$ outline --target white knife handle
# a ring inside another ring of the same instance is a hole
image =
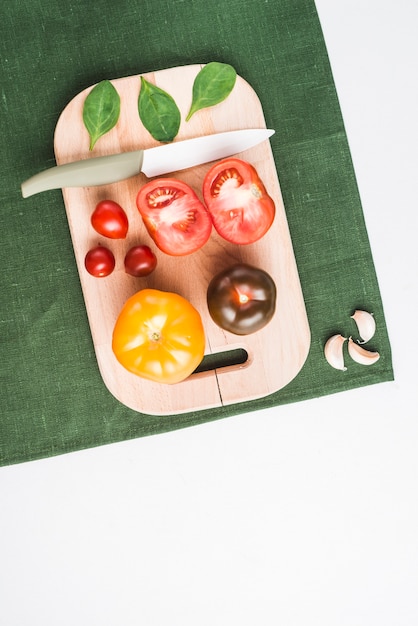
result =
[[[113,183],[137,175],[141,171],[144,154],[143,150],[136,151],[106,156],[91,158],[54,167],[36,174],[21,185],[22,195],[25,198],[43,191],[66,187],[87,187]]]

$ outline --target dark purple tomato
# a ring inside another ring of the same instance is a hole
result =
[[[253,333],[264,327],[273,317],[276,304],[276,286],[270,275],[263,270],[246,264],[237,264],[226,269],[214,277],[209,284],[207,292],[207,301],[209,312],[214,322],[223,329],[238,335],[245,335]]]

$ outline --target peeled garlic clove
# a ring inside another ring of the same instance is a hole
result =
[[[356,310],[351,317],[356,323],[362,342],[359,343],[365,343],[371,339],[375,333],[376,327],[374,316],[370,313],[366,311],[360,310]]]
[[[347,338],[342,336],[340,333],[329,338],[325,344],[324,351],[326,359],[331,366],[337,369],[344,371],[347,369],[344,365],[343,348],[344,343]]]
[[[380,354],[378,352],[374,352],[367,350],[353,341],[351,336],[348,341],[348,351],[351,358],[358,363],[364,365],[369,365],[373,364],[380,358]]]

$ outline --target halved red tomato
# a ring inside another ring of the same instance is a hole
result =
[[[206,208],[192,189],[182,181],[168,178],[153,179],[140,189],[136,199],[137,206],[146,227],[155,244],[164,252],[170,255],[181,256],[193,253],[204,245],[210,236],[212,225],[212,221]]]
[[[253,243],[263,237],[272,224],[275,214],[275,205],[272,199],[268,194],[256,170],[251,164],[236,158],[229,158],[221,161],[212,166],[205,177],[203,185],[203,194],[205,202],[212,217],[214,226],[219,235],[231,243],[240,244],[248,244]]]

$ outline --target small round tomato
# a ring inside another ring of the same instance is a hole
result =
[[[205,346],[205,337],[201,316],[189,301],[178,294],[151,289],[143,289],[129,298],[120,312],[113,331],[112,348],[117,360],[129,371],[143,378],[162,383],[173,384],[182,381],[193,372],[203,359]]]
[[[196,194],[188,185],[181,181],[168,178],[160,178],[151,181],[141,188],[137,196],[136,203],[145,225],[156,245],[164,252],[170,255],[179,256],[186,255],[194,252],[203,246],[209,238],[212,227],[212,221],[205,207]]]
[[[112,252],[107,248],[103,246],[98,246],[88,251],[85,257],[85,265],[86,269],[92,276],[99,277],[105,277],[111,274],[115,266],[115,258]]]
[[[122,239],[126,237],[128,230],[128,219],[126,214],[122,207],[117,203],[111,200],[103,200],[98,203],[91,216],[91,224],[96,231],[103,236],[113,239]]]
[[[275,214],[275,205],[272,199],[268,194],[263,183],[252,165],[244,161],[234,158],[229,158],[221,161],[212,166],[205,177],[203,185],[203,194],[205,202],[212,217],[214,227],[220,236],[233,244],[248,244],[253,243],[263,237],[272,224]]]
[[[157,257],[147,245],[138,245],[129,249],[125,256],[124,263],[126,273],[136,277],[143,277],[148,275],[156,269],[157,261]]]
[[[276,304],[276,286],[270,275],[263,270],[246,264],[238,264],[224,270],[212,279],[207,289],[207,300],[209,312],[214,322],[223,329],[238,335],[246,335],[257,331],[264,327],[273,317]]]

